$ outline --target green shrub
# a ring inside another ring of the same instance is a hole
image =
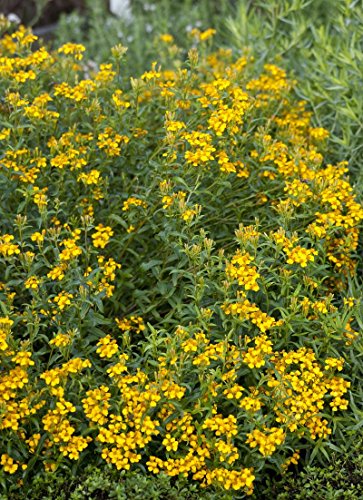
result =
[[[127,500],[131,498],[138,500],[211,500],[215,499],[228,500],[230,495],[221,491],[215,492],[207,492],[194,484],[190,484],[186,478],[174,480],[163,474],[153,477],[139,471],[129,472],[122,471],[121,473],[113,469],[99,468],[89,465],[85,470],[74,476],[69,470],[65,470],[38,475],[27,484],[26,495],[30,500],[87,500],[91,498],[95,500]],[[12,494],[11,500],[23,500],[24,492]]]
[[[265,489],[260,489],[260,494],[255,498],[265,498],[268,496],[273,496],[279,500],[303,500],[307,498],[312,498],[328,500],[338,500],[343,499],[358,500],[362,498],[363,494],[363,455],[362,440],[360,437],[351,448],[346,448],[345,453],[341,454],[333,453],[328,462],[323,466],[313,466],[309,465],[298,472],[289,472],[281,479],[275,478],[275,481],[269,480]]]
[[[6,33],[1,42],[0,90],[4,98],[0,112],[1,167],[0,306],[1,403],[0,438],[1,485],[10,498],[19,488],[24,494],[32,477],[42,470],[78,473],[89,463],[97,467],[111,463],[118,471],[139,468],[145,472],[187,478],[203,487],[239,491],[240,498],[252,492],[268,471],[280,472],[301,458],[325,457],[360,425],[360,411],[361,299],[356,272],[356,255],[363,210],[348,179],[346,163],[331,164],[323,161],[329,131],[311,125],[311,115],[293,91],[295,85],[278,66],[267,63],[261,71],[251,55],[235,55],[230,49],[210,50],[214,29],[190,31],[192,47],[186,59],[170,37],[159,37],[159,61],[128,85],[122,74],[124,47],[114,46],[108,63],[93,71],[83,61],[84,46],[68,42],[51,53],[41,45],[32,51],[33,35],[23,27],[14,33]]]

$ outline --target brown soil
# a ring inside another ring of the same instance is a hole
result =
[[[1,0],[0,13],[7,15],[10,13],[16,14],[20,19],[22,24],[29,26],[37,27],[49,25],[56,23],[62,13],[69,13],[74,10],[78,10],[84,13],[85,7],[85,0]]]

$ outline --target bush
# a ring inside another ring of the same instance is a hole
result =
[[[359,500],[363,495],[362,478],[363,480],[363,465],[362,440],[358,439],[356,443],[351,448],[347,448],[344,454],[338,454],[333,453],[325,467],[311,466],[306,466],[299,474],[288,472],[283,478],[275,482],[269,481],[267,487],[261,493],[259,498],[264,498],[264,494],[273,495],[279,500],[301,500],[312,497],[319,499],[334,500],[342,499]]]
[[[88,465],[82,473],[75,476],[68,470],[47,473],[35,476],[27,486],[27,498],[34,500],[87,500],[91,498],[95,500],[106,500],[110,499],[125,500],[132,498],[136,500],[209,500],[217,499],[228,500],[231,495],[218,491],[217,493],[207,492],[196,485],[191,485],[186,478],[174,480],[162,473],[157,476],[148,476],[144,473],[135,471],[131,472],[112,470],[104,467],[100,468]],[[24,493],[13,493],[12,500],[22,500]]]
[[[146,472],[190,479],[205,487],[239,491],[239,495],[251,494],[268,470],[281,472],[301,458],[328,455],[329,448],[349,435],[359,421],[360,362],[360,298],[356,281],[356,252],[363,211],[347,178],[346,163],[326,164],[323,156],[329,132],[312,126],[305,103],[295,99],[294,84],[280,67],[268,63],[260,74],[250,54],[236,56],[228,49],[210,50],[214,29],[191,31],[192,48],[185,61],[168,33],[160,36],[159,62],[129,84],[123,77],[124,46],[114,46],[108,63],[95,70],[83,61],[84,46],[68,42],[52,53],[41,45],[32,51],[33,35],[22,27],[1,39],[1,90],[4,100],[1,109],[1,223],[0,254],[2,314],[0,336],[1,374],[1,485],[10,496],[27,489],[30,479],[41,470],[78,473],[89,463],[98,468],[109,464],[121,471],[137,467]]]

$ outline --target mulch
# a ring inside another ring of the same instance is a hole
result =
[[[71,13],[72,11],[77,10],[84,14],[86,8],[86,4],[85,0],[1,0],[0,13],[7,15],[11,13],[16,14],[20,19],[22,24],[36,28],[43,27],[54,24],[58,21],[61,14]],[[104,0],[107,5],[108,5],[108,1]],[[39,7],[44,3],[44,7]]]

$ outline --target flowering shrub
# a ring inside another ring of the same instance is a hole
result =
[[[51,471],[88,462],[107,463],[121,471],[139,467],[152,473],[187,477],[201,484],[252,493],[254,485],[269,467],[281,472],[317,443],[329,440],[342,421],[335,416],[348,409],[349,357],[360,341],[355,318],[358,302],[347,286],[355,273],[359,226],[363,213],[348,179],[346,163],[325,164],[323,153],[327,130],[312,127],[305,103],[295,99],[293,83],[281,69],[268,63],[260,73],[250,54],[236,57],[226,48],[212,53],[207,46],[215,30],[190,32],[195,45],[185,62],[177,58],[172,37],[161,37],[163,60],[128,85],[122,74],[123,46],[113,48],[110,60],[93,73],[84,61],[84,46],[68,43],[50,53],[29,30],[22,28],[4,35],[0,43],[1,92],[4,97],[0,110],[1,176],[0,294],[2,313],[0,320],[0,419],[1,481],[8,488],[19,485],[41,468]]]

